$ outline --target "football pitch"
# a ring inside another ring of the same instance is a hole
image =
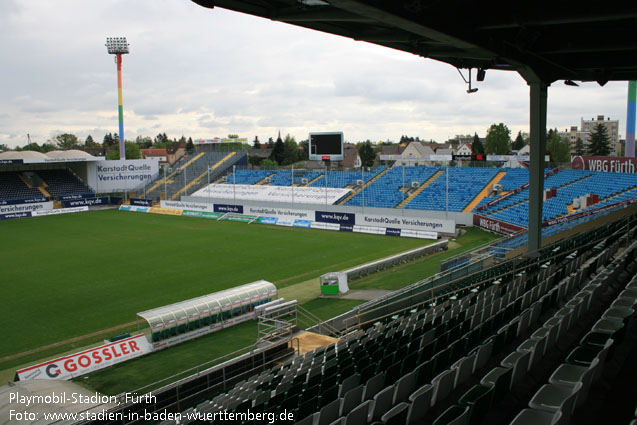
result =
[[[133,322],[137,312],[262,279],[273,282],[279,288],[314,278],[326,272],[340,270],[431,243],[425,240],[261,225],[106,210],[73,214],[5,221],[0,222],[2,268],[0,272],[2,291],[0,306],[3,317],[3,342],[0,346],[0,359],[52,344]]]

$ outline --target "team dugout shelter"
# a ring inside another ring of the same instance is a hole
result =
[[[273,300],[277,293],[275,285],[265,280],[261,280],[191,299],[137,313],[138,327],[143,330],[150,343],[168,339],[206,327],[213,327],[219,329],[237,323],[239,318],[244,318],[252,313],[255,307]]]

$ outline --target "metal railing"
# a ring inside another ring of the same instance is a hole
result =
[[[297,310],[301,315],[302,317],[310,322],[310,323],[304,327],[307,329],[314,327],[316,327],[316,331],[321,334],[336,337],[342,337],[342,332],[335,327],[330,325],[328,322],[321,319],[317,316],[308,310],[301,306],[297,306]]]

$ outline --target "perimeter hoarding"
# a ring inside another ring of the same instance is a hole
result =
[[[264,224],[293,225],[296,220],[309,221],[313,223],[310,227],[315,228],[326,228],[321,223],[339,228],[340,225],[355,226],[367,226],[407,230],[418,232],[413,234],[431,236],[438,233],[455,233],[455,220],[424,217],[417,217],[394,215],[386,215],[330,211],[328,210],[301,209],[261,206],[246,204],[237,204],[233,205],[176,201],[161,201],[161,206],[165,208],[206,212],[227,213],[237,213],[263,217],[259,221]]]
[[[44,197],[40,197],[27,199],[20,198],[16,199],[1,199],[0,202],[0,206],[5,205],[6,205],[29,204],[45,202],[49,200],[48,198],[43,196]]]
[[[510,235],[518,233],[527,229],[516,225],[493,219],[474,214],[473,217],[473,223],[474,225],[489,231],[497,233],[503,235]]]
[[[370,214],[356,213],[356,225],[365,225],[382,226],[392,228],[407,229],[443,233],[455,233],[455,221],[453,220],[422,217],[412,217],[385,215],[376,215]]]
[[[305,220],[313,220],[314,216],[313,211],[285,208],[244,205],[244,210],[245,214],[263,216],[261,217],[280,218],[291,218]]]
[[[152,182],[159,174],[159,162],[157,158],[148,158],[150,159],[130,160],[117,160],[105,161],[97,163],[88,163],[87,168],[87,182],[96,192],[103,193],[131,190]]]
[[[18,204],[4,205],[0,205],[0,214],[8,214],[29,212],[38,211],[49,210],[53,209],[54,205],[53,201],[45,201],[47,202],[30,203]]]
[[[38,379],[58,379],[67,380],[111,366],[151,352],[152,349],[144,334],[143,334],[110,343],[88,350],[59,358],[19,370],[15,373],[20,381]]]
[[[592,156],[574,156],[572,159],[572,169],[598,171],[620,173],[637,173],[637,158],[625,157],[614,157]]]
[[[89,198],[85,199],[85,198],[74,200],[67,200],[61,202],[65,208],[69,208],[82,206],[86,206],[109,205],[110,201],[109,197],[95,197],[93,198]]]
[[[175,201],[161,200],[161,208],[180,209],[193,211],[210,212],[214,212],[213,203],[199,203],[193,202]]]

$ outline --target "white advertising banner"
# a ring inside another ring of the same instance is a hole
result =
[[[76,377],[149,353],[152,349],[145,335],[143,334],[110,343],[78,353],[48,361],[48,362],[21,369],[16,372],[20,381],[36,379],[58,379],[69,380]]]
[[[444,233],[455,233],[455,220],[421,217],[392,216],[388,215],[376,215],[356,213],[355,224],[362,226],[376,226],[389,228],[418,230],[431,232]]]
[[[314,210],[303,210],[283,208],[244,205],[244,214],[251,215],[255,215],[265,217],[274,217],[287,219],[291,218],[309,220],[314,220]]]
[[[401,232],[401,236],[405,237],[418,238],[425,239],[436,240],[438,236],[436,232],[420,231],[406,229],[402,229]]]
[[[0,214],[5,214],[23,212],[32,212],[39,211],[52,210],[54,206],[53,201],[44,202],[24,204],[0,205]]]
[[[93,189],[99,193],[106,193],[127,190],[131,190],[152,182],[159,175],[159,160],[155,158],[131,160],[114,160],[104,161],[97,163],[90,163],[87,165],[88,183]]]
[[[32,211],[32,217],[43,216],[63,214],[89,211],[89,206],[82,206],[80,207],[63,208],[57,209],[44,210]]]
[[[214,205],[211,203],[201,203],[191,202],[173,201],[161,200],[161,208],[176,209],[206,212],[214,212]]]
[[[382,227],[368,226],[355,225],[354,224],[352,232],[363,233],[376,234],[385,235],[386,233],[386,228]]]
[[[310,227],[314,229],[331,230],[335,231],[339,231],[340,229],[340,225],[335,223],[334,223],[313,222],[312,222]]]
[[[227,199],[231,199],[239,201],[257,201],[280,202],[302,203],[311,204],[333,204],[341,198],[350,193],[351,189],[334,188],[278,186],[260,185],[262,186],[238,184],[237,185],[227,184],[212,184],[195,192],[192,196],[199,197],[205,197]]]

